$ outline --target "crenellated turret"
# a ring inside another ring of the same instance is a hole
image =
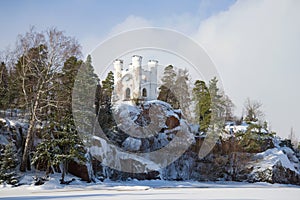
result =
[[[154,60],[149,60],[148,63],[148,69],[150,72],[149,83],[150,81],[149,86],[149,95],[152,97],[156,97],[157,95],[157,71],[158,61]]]
[[[120,80],[122,76],[123,64],[123,60],[117,59],[113,62],[114,68],[114,76],[116,81]]]
[[[141,89],[142,71],[142,65],[141,67],[142,61],[142,56],[141,56],[136,55],[132,56],[132,66],[134,74],[133,98],[141,99]]]
[[[132,58],[132,65],[134,68],[137,67],[141,67],[142,60],[142,56],[137,55],[133,55]]]

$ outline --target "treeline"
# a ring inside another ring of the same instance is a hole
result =
[[[165,67],[164,72],[162,79],[162,84],[159,89],[159,94],[158,99],[168,103],[175,109],[181,109],[184,116],[191,123],[199,125],[199,131],[204,133],[208,131],[209,126],[212,125],[220,127],[223,127],[225,121],[230,121],[234,120],[234,105],[228,96],[220,89],[218,85],[218,81],[216,77],[212,78],[208,83],[202,80],[196,80],[192,85],[191,79],[186,69],[180,69],[176,70],[172,65],[168,65],[170,66]]]
[[[62,178],[61,183],[65,182],[64,177],[69,161],[75,159],[82,162],[86,160],[86,151],[82,143],[82,139],[78,136],[72,114],[72,92],[75,79],[78,69],[85,64],[90,71],[89,77],[93,80],[89,83],[95,85],[99,82],[90,65],[91,61],[89,56],[85,62],[81,59],[82,55],[80,45],[74,37],[65,36],[63,32],[53,28],[38,32],[32,27],[29,32],[18,36],[15,49],[2,53],[6,59],[1,61],[0,70],[0,110],[13,109],[21,110],[28,118],[28,126],[27,133],[23,135],[23,144],[22,149],[19,153],[20,161],[20,171],[24,172],[30,170],[31,164],[40,169],[45,170],[47,174],[56,169],[62,173]],[[35,148],[33,143],[36,138],[41,139],[41,141]]]

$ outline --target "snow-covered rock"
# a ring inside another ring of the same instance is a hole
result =
[[[261,153],[256,154],[253,161],[248,164],[248,167],[251,167],[252,171],[249,176],[249,180],[257,182],[258,181],[276,183],[283,183],[300,184],[300,167],[299,160],[296,156],[294,151],[287,147],[277,148],[269,149]]]
[[[188,124],[184,119],[181,119],[181,112],[172,109],[170,105],[161,101],[156,100],[147,102],[139,106],[134,106],[126,104],[122,104],[114,106],[114,116],[118,128],[117,132],[112,131],[109,133],[105,133],[94,136],[91,140],[93,144],[90,149],[91,153],[100,163],[102,171],[102,176],[111,177],[117,173],[119,177],[125,177],[130,173],[143,174],[143,177],[139,176],[139,178],[148,177],[150,173],[153,178],[157,178],[160,170],[176,160],[185,152],[194,140],[194,136],[190,131]],[[119,141],[110,141],[111,138],[119,138]]]

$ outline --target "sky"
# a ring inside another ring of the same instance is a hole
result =
[[[292,127],[300,140],[300,122],[299,118],[300,108],[300,93],[298,87],[300,83],[300,59],[299,55],[300,49],[300,1],[292,0],[190,0],[183,1],[177,0],[133,0],[129,1],[121,0],[100,1],[94,0],[55,0],[49,1],[27,0],[0,0],[0,25],[1,29],[0,50],[5,50],[8,46],[13,47],[18,34],[24,34],[32,24],[39,30],[43,30],[49,27],[56,27],[60,30],[64,30],[65,34],[76,37],[82,46],[82,50],[85,56],[107,38],[124,31],[145,27],[161,27],[175,30],[190,37],[200,44],[206,51],[215,64],[225,90],[236,105],[236,115],[241,117],[243,105],[247,97],[262,102],[265,116],[272,128],[282,137],[287,137]]]

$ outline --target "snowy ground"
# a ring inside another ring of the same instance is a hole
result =
[[[127,187],[126,188],[104,189],[72,189],[50,190],[45,191],[25,190],[16,189],[14,190],[2,190],[0,199],[6,199],[10,200],[14,199],[18,200],[33,199],[108,199],[181,199],[250,199],[299,199],[300,193],[299,188],[151,188],[147,189]]]
[[[136,180],[121,182],[106,181],[97,183],[85,183],[77,180],[66,186],[58,183],[58,176],[40,186],[24,185],[18,187],[0,186],[0,199],[16,200],[39,199],[124,199],[219,199],[248,199],[299,199],[300,195],[300,187],[291,185],[272,184],[262,183],[256,183],[252,184],[248,183],[228,182],[195,182],[191,181],[187,182],[175,181],[161,181],[157,180],[145,181],[136,181]],[[23,179],[23,182],[29,181],[30,177],[28,176]]]

